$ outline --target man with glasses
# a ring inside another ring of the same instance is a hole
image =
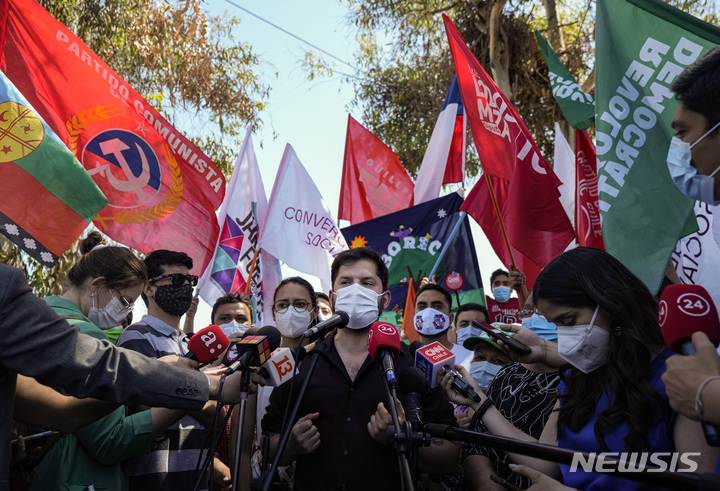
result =
[[[183,252],[158,250],[149,254],[145,259],[148,272],[148,283],[141,294],[149,312],[140,321],[128,326],[118,340],[118,346],[134,350],[154,359],[169,355],[185,355],[188,351],[187,347],[188,337],[182,332],[180,323],[182,316],[190,307],[193,296],[193,287],[197,285],[198,277],[190,274],[193,264],[192,258]],[[198,454],[204,449],[206,433],[203,425],[195,417],[209,423],[214,415],[214,404],[208,403],[203,411],[190,413],[165,431],[153,444],[153,451],[146,455],[129,460],[127,464],[131,490],[161,489],[174,490],[189,488],[195,481]]]

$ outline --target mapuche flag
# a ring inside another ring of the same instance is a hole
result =
[[[553,94],[564,116],[572,127],[582,130],[586,130],[594,124],[595,112],[595,102],[592,96],[584,92],[557,55],[548,41],[539,31],[535,30],[535,35],[548,67]]]
[[[0,3],[0,67],[82,164],[110,202],[94,219],[95,226],[115,240],[144,252],[162,248],[185,251],[203,270],[211,259],[219,230],[215,211],[222,202],[225,190],[225,179],[213,162],[171,125],[131,87],[114,72],[73,33],[32,0],[7,0]]]
[[[720,43],[720,29],[687,14],[658,0],[598,0],[596,32],[596,146],[598,165],[599,202],[605,248],[643,281],[651,291],[658,291],[669,259],[680,237],[697,230],[693,209],[694,201],[682,194],[672,182],[666,163],[669,145],[674,132],[670,126],[678,103],[669,88],[681,71]]]
[[[437,283],[451,290],[469,293],[460,297],[463,303],[472,301],[484,304],[484,292],[468,218],[464,217],[455,237],[451,238],[451,231],[458,221],[463,200],[456,192],[397,212],[340,229],[351,248],[366,247],[375,250],[382,258],[389,270],[389,289],[391,293],[391,308],[397,305],[399,309],[403,308],[410,278],[409,267],[414,277],[420,272],[429,274],[447,241],[452,241],[435,274]]]
[[[488,187],[488,180],[492,185],[500,213],[506,229],[516,266],[526,274],[530,286],[541,268],[562,252],[575,239],[572,226],[559,200],[560,181],[545,161],[530,133],[512,104],[485,71],[469,49],[448,17],[443,16],[464,105],[483,170],[489,179],[481,179],[469,193],[462,208],[480,224],[499,258],[508,266],[511,262]]]
[[[0,232],[44,266],[52,266],[60,255],[71,246],[96,215],[109,202],[78,161],[4,74],[0,73],[0,170]]]
[[[354,224],[407,208],[412,205],[414,185],[410,177],[395,153],[377,137],[349,115],[339,204],[338,219],[347,220]]]

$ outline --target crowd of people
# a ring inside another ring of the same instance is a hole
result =
[[[658,320],[658,292],[653,292],[614,257],[598,249],[579,247],[561,254],[543,269],[528,292],[522,271],[492,272],[486,303],[453,304],[450,292],[426,278],[416,294],[411,328],[425,345],[437,342],[455,357],[455,365],[408,393],[397,391],[386,367],[370,358],[367,335],[390,302],[388,268],[375,251],[359,247],[338,253],[331,266],[332,291],[319,293],[302,277],[286,277],[272,293],[272,314],[284,347],[308,354],[298,365],[291,383],[265,388],[263,378],[253,373],[250,395],[241,386],[242,370],[227,377],[217,362],[201,369],[187,354],[195,323],[216,325],[234,341],[257,332],[252,298],[238,291],[217,298],[210,319],[198,319],[192,258],[181,251],[157,250],[140,259],[127,248],[103,245],[101,234],[93,232],[80,242],[81,257],[69,271],[62,295],[37,299],[18,270],[0,264],[0,327],[6,340],[0,345],[0,432],[0,489],[137,490],[162,489],[260,489],[274,460],[280,465],[269,489],[324,490],[494,490],[511,489],[650,490],[656,485],[619,474],[598,472],[526,455],[520,448],[502,451],[492,446],[425,435],[413,442],[396,438],[408,417],[417,436],[425,423],[593,454],[660,456],[646,465],[684,463],[689,472],[712,475],[717,472],[720,449],[707,442],[701,423],[720,424],[720,356],[706,334],[694,333],[695,356],[675,356],[665,347]],[[713,178],[720,164],[720,49],[716,49],[679,75],[672,87],[681,103],[672,124],[678,132],[668,157],[668,166],[685,166],[670,173],[682,192],[715,205],[720,201],[720,179]],[[347,313],[347,326],[307,340],[305,330],[326,321],[338,310]],[[401,343],[391,371],[400,377],[415,370],[415,359],[408,343]],[[133,320],[133,304],[141,297],[148,314]],[[526,345],[527,353],[516,350],[508,338]],[[492,324],[494,335],[478,328],[477,323]],[[288,410],[297,400],[298,412],[292,420]],[[235,403],[245,400],[244,420]]]

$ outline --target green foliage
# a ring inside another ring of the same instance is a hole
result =
[[[270,88],[259,76],[261,60],[249,45],[235,41],[232,31],[240,19],[207,16],[203,11],[203,0],[38,0],[61,23],[68,27],[177,128],[193,141],[214,161],[225,175],[229,175],[246,128],[250,126],[255,130],[263,124],[258,114],[264,109]],[[23,269],[32,288],[40,296],[60,293],[64,272],[68,271],[77,258],[77,244],[63,255],[56,267],[46,268],[31,259],[4,237],[0,237],[0,261]]]

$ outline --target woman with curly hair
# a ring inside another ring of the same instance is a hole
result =
[[[520,340],[531,346],[532,354],[515,358],[524,363],[539,363],[554,366],[569,364],[558,389],[558,401],[540,437],[540,442],[586,452],[698,452],[696,472],[712,472],[718,458],[718,449],[707,446],[700,424],[672,411],[661,378],[665,370],[665,361],[671,354],[665,347],[658,322],[657,299],[637,277],[611,255],[597,249],[580,247],[563,254],[548,264],[537,278],[533,291],[537,310],[558,327],[558,344],[543,340],[520,326],[507,326]],[[603,474],[580,471],[570,472],[570,467],[511,453],[514,463],[525,465],[556,479],[562,478],[567,486],[587,490],[638,490],[655,489],[648,485]],[[476,413],[491,433],[526,440],[534,440],[510,424],[483,394],[481,403],[474,403],[455,393],[453,401],[476,406]],[[523,467],[523,474],[547,481],[547,478]],[[452,378],[445,375],[443,382],[447,387]],[[473,381],[460,370],[468,384]],[[644,464],[639,454],[635,464]]]

